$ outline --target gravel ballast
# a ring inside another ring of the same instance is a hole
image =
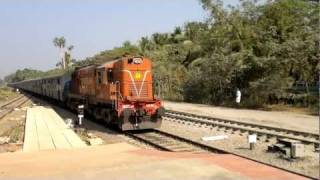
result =
[[[161,130],[189,139],[203,143],[208,145],[226,150],[244,156],[266,163],[303,174],[314,177],[319,177],[319,157],[317,152],[314,152],[314,147],[306,145],[305,148],[306,152],[306,157],[302,159],[293,160],[293,161],[282,158],[279,153],[275,153],[267,152],[267,146],[276,143],[276,139],[268,139],[267,143],[265,138],[258,140],[253,151],[249,149],[249,145],[247,141],[247,133],[233,132],[230,130],[221,129],[217,128],[209,128],[204,126],[200,126],[192,124],[187,125],[186,123],[184,124],[173,121],[169,121],[165,118],[162,124]],[[227,139],[212,141],[202,141],[201,138],[208,136],[215,136],[217,135],[228,135]]]

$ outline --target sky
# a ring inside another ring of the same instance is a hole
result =
[[[80,60],[92,56],[101,51],[121,45],[124,41],[128,40],[135,43],[143,36],[149,36],[156,32],[171,32],[176,26],[180,26],[189,21],[202,21],[206,19],[207,15],[198,0],[76,0],[0,0],[0,78],[14,72],[18,69],[29,68],[41,70],[46,70],[54,68],[59,58],[59,52],[52,42],[54,37],[59,36],[64,36],[67,40],[67,45],[75,45],[72,54],[73,58]],[[238,0],[227,0],[224,4],[236,4]]]

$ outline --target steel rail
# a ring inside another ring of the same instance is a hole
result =
[[[24,100],[23,98],[25,97],[22,98],[18,100],[20,101],[16,101],[10,104],[16,103],[13,107],[6,109],[4,109],[4,110],[0,112],[0,120],[4,118],[6,116],[13,111],[14,111],[15,108],[19,107],[28,101],[30,99],[27,97],[26,96]]]
[[[304,143],[309,144],[314,144],[318,146],[320,145],[319,139],[319,135],[312,133],[298,131],[287,129],[283,129],[281,128],[268,126],[249,123],[223,119],[210,117],[181,112],[176,111],[172,111],[168,110],[164,117],[179,120],[195,123],[203,124],[214,127],[223,127],[229,129],[238,130],[251,133],[255,133],[259,136],[265,135],[268,137],[286,138],[291,139],[298,140]]]
[[[0,104],[0,109],[1,109],[15,102],[24,97],[25,96],[21,95],[17,97],[6,102],[2,104]]]

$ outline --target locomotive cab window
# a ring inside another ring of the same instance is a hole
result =
[[[113,71],[110,67],[108,70],[107,68],[107,77],[109,84],[111,81],[112,83],[114,79],[113,75]]]
[[[128,64],[141,64],[143,61],[143,59],[139,57],[134,57],[136,58],[132,58],[128,59]]]

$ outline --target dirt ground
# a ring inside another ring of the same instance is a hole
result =
[[[246,122],[268,125],[278,127],[296,130],[311,132],[315,133],[319,133],[319,116],[314,116],[291,112],[283,111],[277,111],[275,112],[258,110],[238,109],[233,108],[219,107],[200,104],[196,104],[175,102],[165,101],[163,104],[166,109],[174,110],[202,115],[205,115],[214,117]]]
[[[7,87],[0,87],[0,105],[5,102],[9,100],[14,98],[15,97],[19,95],[18,93],[12,91],[12,89]]]

